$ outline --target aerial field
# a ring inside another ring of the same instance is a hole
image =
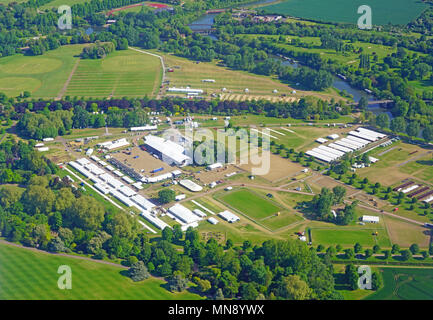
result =
[[[157,93],[161,80],[161,66],[159,58],[131,50],[115,51],[104,59],[86,59],[80,60],[79,64],[72,77],[65,94],[72,96],[105,97],[121,97],[125,96],[142,97],[146,95],[152,96]]]
[[[80,45],[71,45],[69,46],[63,46],[55,50],[49,51],[40,56],[25,56],[21,54],[0,58],[0,92],[4,92],[7,96],[12,97],[19,95],[22,91],[29,91],[34,98],[41,98],[56,97],[60,92],[70,73],[78,59],[77,54],[78,56],[84,46]]]
[[[337,228],[332,229],[330,228],[322,229],[312,229],[312,242],[316,245],[321,244],[325,246],[334,245],[339,244],[344,247],[352,247],[357,242],[364,246],[368,247],[372,247],[376,244],[382,247],[391,247],[391,244],[386,234],[386,230],[380,228],[364,229],[358,228],[354,229],[344,228]],[[378,236],[374,236],[372,235],[374,231],[378,231]]]
[[[136,283],[122,274],[126,269],[110,265],[67,257],[57,256],[42,252],[37,252],[0,243],[0,300],[16,299],[20,300],[27,299],[55,300],[62,299],[74,300],[129,299],[156,300],[175,299],[200,299],[199,296],[188,292],[172,294],[161,286],[165,284],[163,280],[152,278]],[[60,265],[67,265],[71,267],[72,273],[72,290],[60,290],[56,284],[60,275],[57,271]]]
[[[241,189],[236,191],[231,192],[221,197],[222,201],[229,204],[231,206],[247,215],[252,217],[256,219],[261,219],[267,217],[280,211],[282,211],[282,209],[271,202],[265,199],[246,189]]]
[[[361,14],[357,13],[359,7],[366,4],[363,0],[331,0],[327,1],[317,0],[287,0],[273,5],[266,6],[261,9],[268,13],[283,14],[291,16],[326,22],[340,22],[356,24]],[[420,0],[384,0],[371,3],[367,3],[372,8],[372,21],[373,25],[384,25],[390,23],[396,25],[404,25],[417,18],[428,5]]]
[[[421,268],[391,268],[385,267],[380,269],[384,282],[384,286],[379,290],[366,298],[366,300],[433,300],[433,295],[432,291],[433,285],[433,269]]]
[[[40,56],[31,56],[17,55],[0,58],[0,91],[11,97],[17,96],[24,91],[29,91],[34,98],[59,98],[66,95],[83,97],[96,97],[100,98],[110,96],[117,97],[130,96],[135,97],[152,96],[157,93],[161,81],[162,73],[160,61],[156,57],[130,50],[116,51],[104,59],[90,59],[80,60],[78,56],[82,52],[83,45],[68,45],[48,52]]]
[[[415,177],[427,183],[432,182],[433,172],[431,164],[432,155],[429,150],[424,149],[418,146],[399,141],[394,143],[387,147],[378,147],[368,154],[379,159],[379,161],[370,167],[359,169],[357,170],[357,174],[362,177],[366,177],[372,181],[379,182],[383,185],[389,186],[398,183],[407,178]]]
[[[189,86],[196,89],[203,89],[206,95],[217,94],[222,94],[223,99],[243,101],[257,98],[270,100],[274,100],[278,99],[287,101],[300,98],[304,96],[314,96],[328,100],[332,98],[338,99],[340,97],[336,93],[332,94],[323,92],[305,91],[297,90],[297,94],[292,94],[293,89],[273,77],[261,76],[242,71],[236,71],[220,66],[215,63],[211,63],[201,62],[197,64],[187,59],[163,53],[157,52],[164,57],[166,68],[172,68],[174,72],[167,72],[166,76],[170,83],[169,87],[184,87]],[[202,82],[203,79],[214,79],[215,83],[207,82]],[[249,89],[247,95],[244,89]],[[276,89],[279,93],[272,93]],[[280,97],[283,93],[287,97]],[[226,87],[225,93],[221,90]]]

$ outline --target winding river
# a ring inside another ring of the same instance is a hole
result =
[[[351,86],[348,82],[343,80],[336,76],[333,76],[334,80],[332,86],[340,91],[345,91],[349,94],[352,95],[355,102],[359,102],[360,98],[363,96],[367,98],[370,102],[376,98],[374,96],[370,95],[363,91],[355,88]],[[188,26],[193,30],[207,30],[211,29],[214,23],[215,18],[218,14],[211,13],[213,14],[206,14],[198,18]],[[392,114],[385,109],[376,104],[369,105],[369,110],[376,114],[380,113],[385,112],[392,118]],[[242,8],[247,8],[255,5],[275,2],[275,0],[259,0],[261,1],[256,1],[246,4],[239,6]],[[276,58],[281,60],[283,65],[292,66],[290,67],[296,68],[300,65],[278,57]],[[213,35],[209,35],[213,39],[218,39]]]

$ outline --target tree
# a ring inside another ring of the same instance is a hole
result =
[[[358,104],[358,108],[361,110],[366,110],[368,106],[368,101],[366,97],[364,96],[362,96],[359,101]]]
[[[175,191],[174,191],[170,189],[163,189],[158,192],[158,199],[161,204],[165,204],[171,202],[175,200]]]
[[[379,127],[383,129],[384,128],[389,128],[390,124],[390,119],[387,113],[380,113],[376,118],[376,123]]]
[[[382,285],[382,278],[380,274],[376,272],[373,272],[372,275],[372,290],[378,290]]]
[[[128,269],[129,277],[135,282],[141,281],[146,279],[149,278],[150,275],[146,267],[142,261],[139,261],[135,263]]]
[[[162,239],[164,240],[168,240],[166,241],[172,242],[173,238],[173,232],[171,228],[167,226],[167,227],[164,228],[162,232]]]
[[[362,246],[361,244],[357,242],[354,246],[354,249],[355,253],[360,253],[362,250]]]
[[[379,252],[381,248],[380,247],[378,244],[375,244],[373,247],[373,253],[375,253],[375,254]]]
[[[24,208],[28,213],[33,214],[37,214],[41,213],[46,214],[50,213],[52,210],[55,197],[53,192],[48,188],[38,185],[30,185],[23,194],[22,201]]]
[[[367,259],[373,255],[373,250],[371,249],[366,249],[365,252],[365,258]]]
[[[335,203],[340,204],[344,198],[346,194],[346,188],[345,188],[341,186],[337,186],[332,189],[334,194]]]
[[[413,137],[417,137],[419,134],[420,129],[420,125],[418,121],[413,121],[409,123],[406,128],[406,132],[409,136]]]
[[[412,259],[412,255],[410,250],[403,250],[401,253],[401,257],[403,261],[406,261],[410,259],[411,257]]]
[[[65,252],[66,250],[66,248],[63,242],[59,237],[54,237],[48,244],[48,251],[53,252]]]
[[[391,253],[394,254],[398,253],[400,250],[400,246],[397,244],[393,244],[392,248]]]
[[[175,291],[180,292],[184,291],[188,286],[188,281],[183,277],[181,273],[174,272],[176,273],[169,279],[168,284],[170,291],[175,292]]]
[[[311,295],[312,291],[308,284],[304,281],[297,275],[289,275],[283,279],[282,284],[282,290],[280,290],[279,295],[285,299],[296,300],[304,300],[309,299],[310,295]]]
[[[177,225],[174,225],[173,230],[173,239],[174,241],[178,241],[183,238],[183,233],[181,229],[181,226],[179,224],[175,224]]]
[[[80,228],[84,230],[96,230],[101,224],[104,219],[104,207],[97,200],[92,197],[88,196],[83,196],[78,198],[72,206],[66,210],[66,214],[64,216],[70,226],[74,226]]]
[[[257,297],[259,293],[256,288],[255,284],[250,282],[251,283],[242,283],[241,287],[240,288],[240,293],[243,300],[255,300]]]
[[[406,122],[404,118],[405,117],[399,116],[401,117],[397,117],[391,120],[391,124],[390,127],[392,131],[397,132],[405,132],[406,130]]]
[[[345,259],[348,259],[349,260],[354,258],[355,256],[355,254],[352,248],[348,248],[350,249],[346,249],[344,250],[345,254]]]
[[[215,299],[216,300],[223,300],[225,299],[224,296],[223,292],[221,288],[218,288],[216,292]]]
[[[420,248],[419,248],[418,244],[412,244],[409,249],[413,255],[415,255],[419,253],[420,252]]]
[[[389,250],[385,250],[383,251],[384,255],[384,259],[387,260],[391,257],[391,252]]]
[[[424,129],[422,134],[424,139],[426,142],[430,142],[433,141],[433,125],[426,125]]]
[[[345,272],[345,278],[346,282],[352,290],[354,290],[358,289],[358,283],[359,275],[357,271],[355,266],[352,264],[348,264],[350,265],[346,265]]]
[[[205,279],[201,279],[197,277],[194,277],[193,280],[197,285],[198,290],[203,293],[205,293],[211,289],[211,285],[210,281]]]

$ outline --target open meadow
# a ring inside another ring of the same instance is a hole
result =
[[[107,58],[91,60],[92,59],[80,60],[79,64],[72,77],[65,94],[72,96],[106,97],[110,96],[115,97],[119,97],[128,96],[133,97],[154,96],[158,91],[162,76],[162,72],[160,62],[158,58],[153,56],[130,50],[112,52]]]
[[[24,91],[29,91],[34,98],[42,98],[55,97],[61,92],[62,88],[78,59],[78,56],[82,50],[83,45],[71,45],[67,46],[63,46],[55,50],[49,51],[40,56],[25,56],[21,54],[0,58],[0,91],[11,97],[17,96]]]
[[[133,97],[154,96],[158,92],[162,76],[160,61],[156,57],[130,50],[117,51],[102,59],[78,59],[84,45],[69,45],[47,52],[41,56],[31,56],[17,55],[0,58],[0,91],[11,97],[16,96],[25,91],[29,91],[34,98],[53,98],[66,96],[93,97],[101,98],[110,96],[117,97],[129,96]]]
[[[433,285],[433,269],[423,268],[406,268],[384,267],[379,269],[383,279],[384,286],[379,290],[366,298],[366,300],[433,300],[433,295],[432,291]]]
[[[260,98],[271,100],[293,101],[305,96],[313,96],[328,100],[333,97],[336,99],[340,98],[336,93],[330,94],[324,92],[304,91],[297,91],[296,94],[292,94],[293,88],[289,87],[275,78],[257,75],[242,71],[237,71],[226,68],[213,63],[200,62],[198,64],[187,59],[163,53],[158,52],[164,59],[167,68],[174,70],[165,75],[170,82],[170,86],[181,87],[191,86],[191,88],[196,88],[203,89],[207,95],[215,94],[217,95],[222,94],[222,98],[226,100],[246,100]],[[216,82],[203,82],[204,79],[211,79]],[[275,89],[279,93],[272,93]],[[245,93],[245,88],[250,91]],[[280,97],[283,93],[286,97]],[[222,88],[226,88],[224,93]]]
[[[363,0],[331,0],[327,1],[317,0],[286,0],[279,3],[267,6],[262,8],[267,13],[283,14],[291,16],[309,19],[317,21],[332,22],[342,22],[356,24],[361,15],[357,13],[359,6],[366,4]],[[424,9],[429,5],[424,2],[419,0],[382,0],[367,4],[372,8],[372,23],[375,25],[384,25],[390,23],[396,25],[405,25],[420,15]]]
[[[119,299],[161,300],[170,299],[200,299],[200,296],[188,292],[173,294],[164,288],[165,281],[154,278],[150,278],[141,282],[135,283],[125,275],[126,269],[96,262],[54,255],[43,252],[20,248],[2,243],[0,247],[0,300],[7,300],[15,299],[22,300],[26,299],[57,300],[81,300],[104,299],[108,300]],[[60,265],[67,265],[71,267],[72,273],[72,290],[60,290],[56,284],[60,276],[57,272]]]

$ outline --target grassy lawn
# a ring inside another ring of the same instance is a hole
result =
[[[83,97],[107,97],[111,95],[115,97],[131,96],[135,97],[152,96],[156,94],[159,89],[162,73],[160,62],[158,58],[131,50],[117,51],[104,59],[90,60],[92,59],[79,60],[78,55],[82,52],[83,45],[69,45],[47,52],[41,56],[25,56],[21,54],[0,58],[0,91],[11,97],[19,95],[22,91],[29,91],[34,98],[50,98],[57,97],[65,85],[74,67],[78,63],[77,67],[67,87],[65,95]]]
[[[341,229],[333,228],[313,229],[312,227],[312,234],[313,244],[317,245],[320,244],[326,246],[339,244],[344,247],[353,247],[354,244],[358,242],[362,245],[366,247],[371,247],[377,244],[382,247],[390,247],[391,244],[386,234],[385,230],[380,228],[374,229],[363,229],[355,228],[351,229],[347,228]],[[378,236],[373,236],[372,233],[378,230]]]
[[[136,299],[148,300],[181,299],[199,299],[199,296],[188,292],[173,294],[164,288],[165,281],[154,278],[150,278],[142,282],[136,283],[124,275],[125,270],[114,266],[66,257],[56,256],[41,252],[36,252],[0,243],[0,258],[2,262],[0,266],[0,299],[40,299],[44,300],[55,299]],[[60,276],[57,272],[59,265],[69,265],[72,270],[72,290],[60,290],[57,286],[57,281]]]
[[[74,96],[101,97],[106,97],[111,95],[115,97],[132,96],[136,97],[151,96],[155,95],[159,89],[161,78],[161,67],[159,59],[153,56],[130,50],[114,52],[105,58],[92,60],[92,59],[81,60],[67,88],[66,95]]]
[[[280,211],[282,211],[282,209],[266,199],[259,196],[253,192],[246,189],[241,189],[229,193],[220,197],[220,201],[221,200],[229,205],[254,219],[262,219],[271,215],[275,214]]]
[[[288,0],[261,8],[269,13],[273,13],[286,14],[292,16],[321,21],[332,22],[344,22],[356,24],[360,16],[357,12],[358,7],[366,3],[360,0],[331,0],[326,2],[319,0]],[[373,25],[384,25],[389,23],[394,24],[406,24],[418,17],[427,6],[427,4],[423,2],[415,0],[384,0],[368,4],[372,8]]]
[[[433,269],[421,268],[387,268],[389,267],[380,269],[384,282],[384,286],[378,291],[366,298],[368,300],[433,300],[433,295],[432,291],[433,285]]]
[[[81,52],[83,45],[70,45],[61,47],[55,50],[49,51],[40,56],[25,56],[21,54],[0,58],[0,91],[11,97],[16,96],[24,91],[29,91],[34,98],[41,98],[56,97],[62,88],[75,64],[78,59],[77,55]]]

